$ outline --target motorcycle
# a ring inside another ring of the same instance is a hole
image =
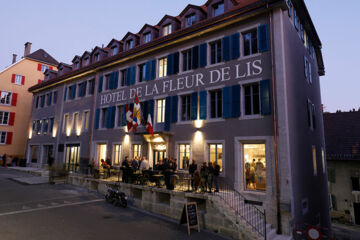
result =
[[[127,206],[127,200],[128,198],[125,193],[119,191],[109,186],[107,192],[105,196],[106,201],[116,206],[120,206],[124,208],[128,207]]]

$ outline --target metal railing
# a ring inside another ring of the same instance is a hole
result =
[[[243,195],[238,192],[223,178],[219,178],[219,192],[214,193],[218,196],[227,204],[227,206],[234,210],[235,214],[249,226],[253,229],[252,230],[265,239],[266,239],[266,215],[265,210],[261,210],[252,204],[246,203],[246,199]]]

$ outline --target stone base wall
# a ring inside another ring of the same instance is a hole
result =
[[[245,223],[238,218],[234,212],[230,209],[216,196],[208,194],[199,194],[183,192],[172,191],[164,189],[123,183],[116,183],[120,191],[124,192],[129,198],[129,204],[153,213],[162,215],[178,221],[180,220],[183,208],[186,202],[196,202],[198,207],[200,228],[210,230],[235,239],[249,239],[253,240],[260,239]],[[102,194],[105,194],[107,190],[106,184],[115,185],[115,182],[107,182],[95,179],[91,179],[75,176],[68,176],[68,183],[74,185],[96,191]]]

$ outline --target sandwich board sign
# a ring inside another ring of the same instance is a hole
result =
[[[195,228],[193,229],[198,229],[198,232],[200,232],[199,218],[198,217],[197,206],[196,202],[189,202],[184,204],[184,208],[183,209],[181,218],[179,223],[179,227],[183,224],[187,224],[188,235],[190,235],[190,229]]]

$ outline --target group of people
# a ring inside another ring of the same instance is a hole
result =
[[[169,170],[176,171],[177,169],[177,160],[174,158],[164,158],[164,160],[160,159],[158,163],[155,165],[154,170],[163,171]]]
[[[15,155],[14,159],[11,155],[7,156],[6,154],[3,154],[0,159],[1,161],[2,159],[2,165],[3,167],[12,166],[16,166],[19,160]]]
[[[208,165],[207,162],[203,162],[199,170],[195,160],[194,159],[189,167],[189,173],[191,176],[191,183],[192,189],[193,191],[197,191],[200,186],[201,191],[204,192],[212,192],[213,184],[215,185],[215,192],[219,192],[219,185],[220,165],[216,162],[210,162]]]
[[[149,170],[149,161],[144,157],[137,156],[135,157],[131,160],[129,160],[128,156],[126,156],[121,165],[121,168],[123,172],[123,177],[122,175],[123,182],[127,183],[129,182],[133,172],[135,172],[139,170]]]
[[[264,182],[265,178],[263,175],[265,174],[265,167],[261,160],[262,159],[258,159],[257,163],[255,159],[254,158],[250,164],[250,162],[246,162],[245,165],[245,173],[246,187],[249,189],[257,189],[258,186],[256,185],[261,185],[261,182]]]

